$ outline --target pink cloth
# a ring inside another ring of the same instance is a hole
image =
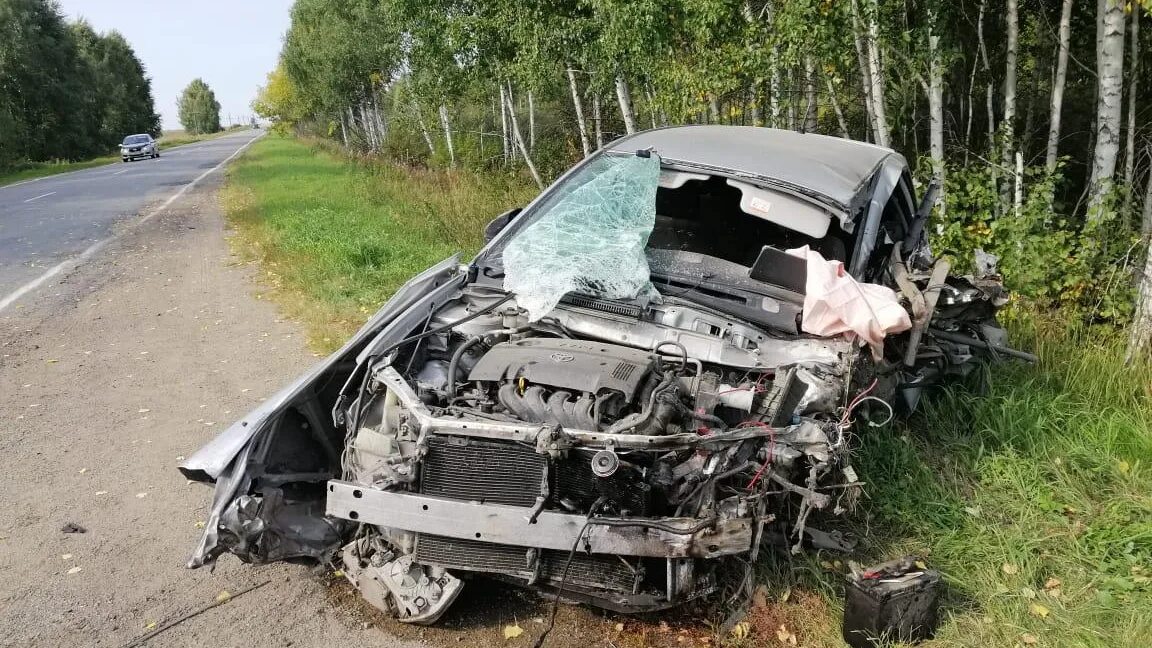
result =
[[[895,292],[887,287],[875,284],[857,282],[845,269],[842,262],[828,260],[806,246],[789,250],[789,254],[805,258],[807,262],[806,296],[803,306],[802,331],[824,337],[846,334],[856,337],[871,347],[874,360],[882,359],[884,337],[910,329],[912,325],[908,312],[902,307]]]

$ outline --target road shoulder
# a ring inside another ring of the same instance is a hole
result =
[[[220,175],[213,175],[151,220],[123,233],[90,261],[0,317],[0,417],[6,424],[0,434],[0,471],[11,485],[0,510],[0,645],[120,645],[158,625],[213,601],[222,591],[235,592],[268,579],[268,586],[181,624],[152,641],[150,645],[312,645],[361,643],[367,636],[357,620],[327,602],[324,582],[303,565],[249,567],[225,557],[214,574],[183,568],[211,500],[208,489],[186,482],[175,469],[176,463],[313,361],[298,326],[282,319],[272,305],[254,295],[254,269],[230,256],[216,196]],[[373,645],[401,645],[377,629],[369,637]],[[86,534],[64,534],[60,528],[69,521],[86,528]]]

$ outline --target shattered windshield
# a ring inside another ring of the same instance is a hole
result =
[[[628,299],[644,294],[655,294],[650,282],[645,247],[656,220],[656,194],[660,172],[660,158],[653,154],[647,156],[602,156],[592,161],[566,182],[542,205],[535,220],[507,244],[503,252],[504,288],[517,296],[518,303],[528,310],[530,320],[536,320],[550,312],[567,292],[577,292],[610,299]]]

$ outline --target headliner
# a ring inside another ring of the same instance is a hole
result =
[[[892,156],[903,162],[902,156],[892,150],[866,143],[823,135],[760,127],[707,125],[664,128],[640,132],[617,140],[606,147],[610,151],[629,153],[652,147],[664,160],[752,175],[809,193],[818,194],[847,211],[853,211],[860,193],[884,160]]]

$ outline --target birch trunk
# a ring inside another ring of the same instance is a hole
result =
[[[773,44],[771,48],[772,61],[770,69],[770,85],[769,110],[771,122],[770,125],[774,128],[781,128],[781,108],[780,104],[781,84],[781,80],[779,66],[777,62],[779,54],[779,50],[777,45]]]
[[[1089,220],[1098,220],[1104,216],[1103,210],[1112,189],[1120,144],[1121,110],[1124,58],[1124,29],[1125,23],[1124,6],[1121,0],[1098,0],[1098,9],[1100,13],[1100,42],[1098,48],[1100,55],[1097,64],[1098,86],[1098,96],[1096,118],[1096,135],[1090,183]]]
[[[361,121],[367,134],[370,148],[369,151],[374,154],[378,152],[379,148],[379,140],[375,126],[375,122],[370,116],[370,112],[368,108],[368,100],[365,99],[360,106]]]
[[[977,31],[979,52],[985,74],[987,78],[986,91],[986,102],[988,145],[989,151],[994,151],[996,146],[995,137],[996,125],[994,109],[994,93],[991,69],[989,62],[983,28],[986,9],[986,0],[981,0],[978,16]]]
[[[976,73],[979,57],[974,57],[971,73],[970,72],[966,106],[966,121],[964,141],[965,155],[965,164],[967,164],[967,157],[970,144],[974,112],[973,105],[973,97]],[[962,107],[962,113],[964,112]]]
[[[346,150],[349,145],[346,123],[345,122],[345,116],[342,111],[340,114],[340,126],[343,145]]]
[[[872,86],[865,48],[863,32],[859,18],[856,0],[852,0],[854,43],[857,55],[865,107],[866,120],[871,141],[876,142],[876,126],[874,105],[871,90]]]
[[[433,140],[430,135],[430,132],[424,119],[420,105],[417,100],[413,97],[412,105],[416,115],[418,126],[425,141],[429,149],[430,155],[434,156],[436,152]]]
[[[616,93],[622,118],[625,125],[626,133],[631,134],[636,132],[636,127],[631,98],[630,90],[627,82],[622,75],[617,75],[615,82]]]
[[[579,93],[575,72],[573,68],[569,66],[567,69],[567,75],[581,142],[582,150],[585,157],[589,156],[592,151],[582,104]]]
[[[506,95],[506,104],[509,120],[516,145],[530,172],[534,180],[540,189],[545,188],[541,177],[537,170],[522,136],[516,115],[511,87],[509,85]]]
[[[351,105],[346,110],[348,121],[348,128],[351,133],[353,147],[357,146],[357,140],[362,138],[357,134],[356,127],[357,129],[354,109]]]
[[[601,106],[599,95],[593,95],[593,102],[594,133],[597,150],[604,146],[604,142],[602,125]]]
[[[1129,59],[1131,63],[1129,78],[1127,129],[1125,151],[1125,162],[1123,180],[1127,188],[1124,195],[1123,213],[1125,222],[1130,223],[1129,218],[1133,196],[1135,192],[1135,166],[1136,150],[1135,136],[1137,128],[1136,119],[1136,105],[1138,94],[1138,81],[1140,72],[1139,43],[1139,25],[1141,8],[1138,4],[1133,6],[1130,28],[1130,52]]]
[[[755,81],[749,89],[750,112],[751,122],[752,126],[758,127],[762,127],[764,124],[760,100],[760,83]]]
[[[876,144],[885,147],[890,147],[890,131],[886,117],[885,87],[883,68],[879,53],[878,34],[878,21],[876,0],[872,0],[867,17],[861,17],[856,0],[853,1],[854,20],[863,24],[863,56],[867,71],[868,93],[871,99],[874,136]]]
[[[824,75],[825,82],[831,104],[832,104],[837,120],[838,126],[840,130],[841,138],[850,139],[850,136],[846,120],[830,77],[828,75]]]
[[[1126,361],[1131,362],[1147,353],[1152,340],[1152,245],[1148,245],[1145,255],[1145,260],[1138,284],[1139,290],[1130,335]]]
[[[943,221],[946,214],[946,195],[945,190],[946,170],[944,162],[944,125],[943,102],[943,75],[940,54],[939,36],[937,32],[936,15],[933,11],[929,18],[930,32],[928,40],[929,64],[928,95],[930,119],[930,154],[934,176],[940,188],[938,195],[939,218]]]
[[[1073,0],[1063,0],[1059,29],[1059,47],[1051,95],[1049,128],[1046,157],[1046,170],[1050,175],[1056,170],[1061,130],[1061,118],[1063,97],[1066,80],[1070,37],[1070,23]]]
[[[815,79],[815,65],[812,57],[806,56],[804,60],[805,85],[806,103],[804,129],[807,132],[816,132],[818,128],[818,123],[817,100],[818,94]]]
[[[650,116],[651,127],[654,129],[657,128],[657,112],[654,94],[650,84],[646,83],[644,85],[644,90]]]
[[[379,94],[374,94],[372,98],[372,107],[373,115],[381,141],[381,148],[383,148],[384,144],[388,137],[388,124],[385,119],[379,108]]]
[[[453,139],[450,121],[448,111],[445,105],[441,104],[438,110],[446,145],[450,159],[450,166],[455,166],[456,161],[455,156]]]
[[[503,84],[499,84],[499,88],[500,94],[499,105],[502,133],[502,150],[503,162],[505,166],[511,164],[511,155],[510,144],[511,140],[506,108],[505,107],[505,90]]]
[[[1148,157],[1150,164],[1146,180],[1141,230],[1142,235],[1146,240],[1152,236],[1152,143],[1146,147],[1146,157]]]
[[[1012,158],[1014,147],[1014,124],[1016,109],[1018,44],[1019,40],[1018,11],[1018,0],[1006,0],[1005,6],[1006,18],[1006,44],[1005,61],[1004,104],[1001,126],[1002,150],[1002,161],[1006,167],[1012,166]]]
[[[536,139],[536,113],[533,93],[530,89],[527,93],[527,99],[529,115],[529,137],[528,142],[529,150],[534,152]]]
[[[719,104],[715,96],[710,96],[709,102],[708,123],[718,124],[721,123],[721,112]]]
[[[886,117],[885,82],[884,70],[879,52],[878,35],[878,7],[875,0],[873,4],[873,10],[868,20],[868,32],[867,47],[872,87],[872,93],[877,124],[877,138],[880,145],[886,147],[890,147],[890,131]]]

